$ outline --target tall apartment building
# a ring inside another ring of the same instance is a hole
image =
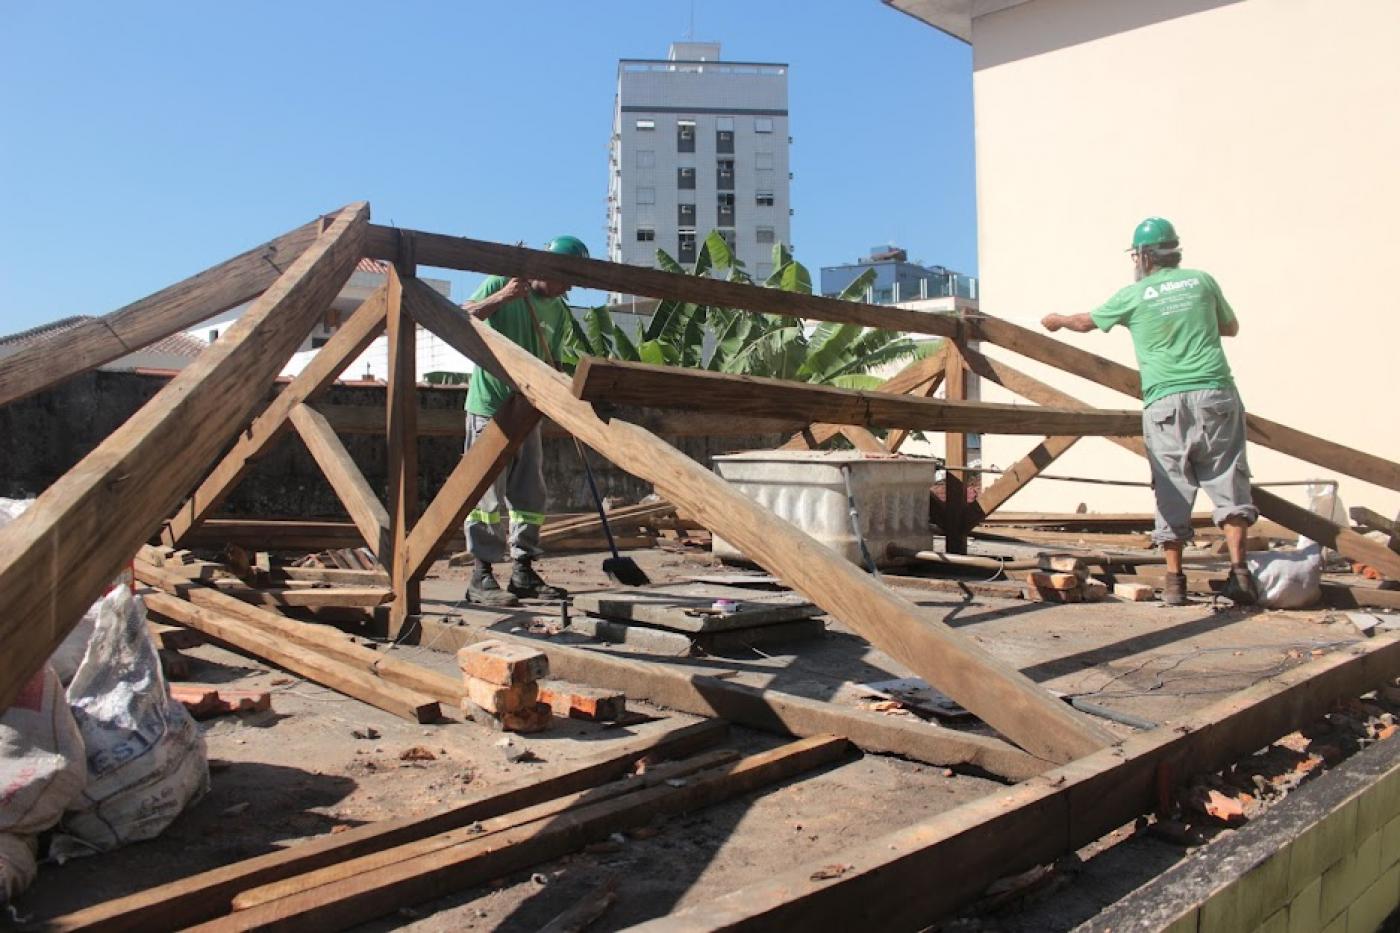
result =
[[[620,60],[610,152],[607,232],[609,260],[652,267],[658,246],[686,265],[694,261],[698,245],[711,230],[719,229],[751,275],[762,280],[770,271],[774,243],[790,243],[789,143],[786,64],[720,61],[720,43],[673,42],[667,60],[631,59]]]

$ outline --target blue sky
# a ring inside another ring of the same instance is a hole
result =
[[[510,0],[448,3],[273,2],[183,3],[29,3],[8,5],[0,50],[0,335],[72,314],[104,314],[352,200],[370,200],[376,222],[502,241],[541,243],[559,232],[576,232],[599,254],[604,244],[606,153],[619,57],[664,57],[669,42],[684,38],[692,17],[690,0]],[[694,38],[723,42],[725,59],[789,63],[795,254],[811,268],[853,260],[875,243],[899,242],[914,258],[976,272],[970,49],[875,0],[694,0]],[[480,276],[454,273],[454,296],[464,297]]]

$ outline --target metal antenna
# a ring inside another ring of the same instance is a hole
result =
[[[691,0],[690,5],[690,10],[689,27],[687,35],[687,41],[694,41],[695,0]]]

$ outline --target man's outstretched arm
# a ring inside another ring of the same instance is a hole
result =
[[[1089,312],[1071,315],[1049,314],[1042,319],[1041,325],[1051,333],[1063,328],[1079,333],[1087,333],[1098,329]]]

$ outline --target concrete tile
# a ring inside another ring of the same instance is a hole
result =
[[[1163,929],[1162,933],[1198,933],[1199,919],[1199,910],[1194,908]]]
[[[1353,799],[1299,835],[1290,848],[1289,890],[1298,891],[1340,861],[1349,852],[1354,851],[1357,801]]]
[[[1347,917],[1344,912],[1325,926],[1321,928],[1320,933],[1346,933],[1347,929]]]
[[[1356,898],[1347,911],[1347,933],[1374,933],[1400,902],[1400,865],[1378,878]]]
[[[1242,896],[1242,886],[1236,883],[1221,890],[1200,906],[1199,933],[1238,933],[1245,930],[1251,930],[1257,921],[1246,917],[1247,904]]]
[[[1384,776],[1360,795],[1358,799],[1357,835],[1363,838],[1382,828],[1393,818],[1400,814],[1400,768],[1396,768]]]
[[[1400,861],[1400,815],[1388,822],[1382,830],[1381,851],[1380,857],[1382,870],[1386,869]]]
[[[1319,877],[1314,879],[1303,888],[1295,893],[1289,905],[1289,933],[1312,933],[1321,927],[1320,909],[1320,894],[1323,880]]]
[[[1376,833],[1364,840],[1356,851],[1345,856],[1342,861],[1323,872],[1320,917],[1325,920],[1329,920],[1345,912],[1354,900],[1380,876],[1380,834]]]
[[[1289,929],[1289,909],[1285,907],[1276,911],[1271,915],[1256,929],[1256,933],[1286,933]]]
[[[1288,902],[1288,884],[1290,857],[1288,849],[1273,854],[1258,866],[1245,874],[1235,885],[1239,890],[1240,904],[1238,910],[1240,925],[1237,929],[1252,929]]]

